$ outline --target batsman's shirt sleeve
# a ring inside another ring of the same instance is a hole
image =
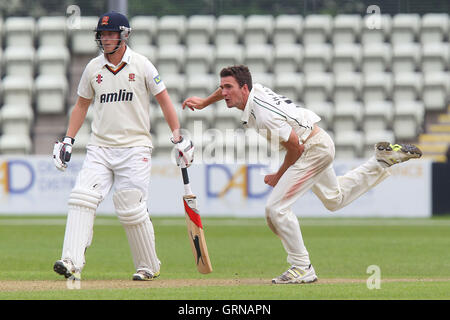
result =
[[[91,84],[90,80],[92,72],[91,70],[92,68],[92,63],[89,63],[84,70],[79,83],[77,91],[78,96],[88,99],[93,99],[94,97],[94,90]]]
[[[154,97],[165,89],[166,89],[165,85],[160,76],[159,73],[153,64],[147,59],[145,61],[145,67],[144,65],[146,76],[146,82],[147,86]]]

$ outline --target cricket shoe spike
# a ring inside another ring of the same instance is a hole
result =
[[[389,167],[395,164],[399,163],[415,158],[420,158],[422,155],[422,151],[416,146],[412,144],[392,144],[388,142],[380,142],[375,145],[375,156],[378,162],[384,167]]]
[[[136,273],[133,276],[133,280],[138,281],[149,281],[153,280],[159,276],[161,272],[153,273],[148,269],[138,269]]]
[[[311,264],[309,267],[305,269],[295,266],[293,266],[281,275],[271,280],[273,284],[294,284],[311,283],[317,281],[318,279],[314,269]]]
[[[64,260],[60,260],[56,261],[53,268],[55,272],[59,274],[64,276],[67,279],[72,277],[77,280],[81,280],[81,272],[75,268],[74,264],[73,263],[70,259],[62,259]]]

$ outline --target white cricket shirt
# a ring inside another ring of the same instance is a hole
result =
[[[150,128],[150,94],[156,95],[166,88],[155,67],[146,57],[133,51],[127,47],[121,62],[116,66],[112,65],[103,54],[91,60],[87,65],[82,75],[78,88],[78,95],[87,99],[92,99],[93,116],[92,129],[89,145],[112,147],[126,147],[145,146],[152,147]]]
[[[270,142],[274,139],[279,139],[278,142],[283,142],[288,140],[292,129],[296,132],[299,138],[302,143],[308,137],[312,130],[315,123],[321,120],[319,116],[310,110],[298,106],[286,97],[277,94],[260,84],[255,83],[249,95],[241,120],[246,128],[253,128]]]

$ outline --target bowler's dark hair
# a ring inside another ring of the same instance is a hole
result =
[[[242,86],[246,83],[250,92],[252,89],[252,77],[250,72],[247,66],[243,65],[233,65],[235,66],[230,66],[222,69],[220,73],[220,78],[224,77],[231,76],[236,80],[240,87],[244,87]]]

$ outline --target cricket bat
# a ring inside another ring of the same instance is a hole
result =
[[[197,268],[200,273],[207,274],[212,272],[212,267],[209,256],[202,224],[200,215],[197,209],[196,197],[191,190],[187,168],[181,168],[184,185],[185,193],[183,200],[185,211],[185,216],[187,225],[188,235]]]

